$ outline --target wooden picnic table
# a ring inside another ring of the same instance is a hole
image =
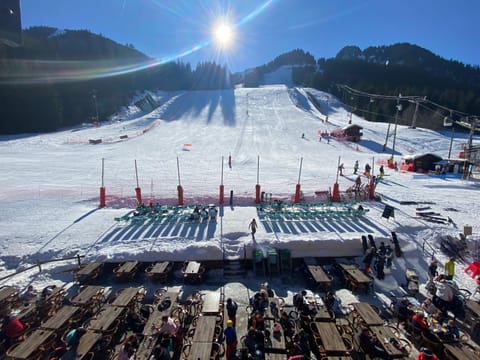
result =
[[[36,353],[37,353],[43,344],[54,337],[55,337],[55,332],[50,330],[42,329],[37,329],[32,332],[24,341],[17,343],[19,344],[8,349],[7,354],[8,358],[15,359],[29,359]]]
[[[184,272],[186,274],[190,274],[195,275],[193,274],[198,274],[199,271],[201,266],[201,263],[194,261],[189,261],[187,264],[187,265]]]
[[[265,352],[268,353],[277,353],[286,354],[286,346],[284,334],[283,329],[280,324],[273,320],[265,319],[265,330],[269,330],[270,334],[269,341],[266,341]],[[274,333],[274,327],[275,323],[280,331]]]
[[[335,316],[331,314],[333,313],[327,309],[326,306],[319,306],[317,307],[316,308],[316,312],[314,316],[314,320],[318,322],[323,322],[328,321],[330,322],[335,321]]]
[[[168,280],[167,279],[172,266],[170,261],[166,261],[162,262],[156,263],[149,269],[148,268],[147,275],[150,277],[155,280],[164,281]]]
[[[208,315],[203,316],[198,317],[192,342],[208,342],[212,343],[214,340],[214,336],[216,324],[216,316]]]
[[[202,296],[202,308],[201,313],[205,315],[206,314],[218,314],[220,311],[220,306],[221,294],[218,292],[209,292]]]
[[[373,279],[368,276],[362,271],[358,267],[357,265],[347,264],[339,264],[342,269],[343,274],[348,285],[354,288],[364,287],[367,291],[373,282]]]
[[[348,351],[345,345],[344,341],[342,337],[338,331],[335,323],[331,322],[312,322],[312,330],[315,338],[317,335],[321,343],[322,344],[318,344],[320,353],[324,353],[327,355],[345,355]]]
[[[324,289],[330,288],[332,283],[332,278],[326,274],[322,267],[319,265],[310,264],[306,264],[306,266],[307,270],[312,277],[316,285]]]
[[[465,305],[465,309],[472,315],[476,318],[480,319],[480,303],[479,303],[476,301],[469,299],[467,299]]]
[[[0,288],[0,304],[13,300],[18,296],[19,290],[18,288],[10,286],[4,286]]]
[[[459,360],[477,360],[479,359],[479,355],[477,354],[470,348],[465,345],[459,344],[444,344],[444,348],[446,353],[454,359]]]
[[[86,305],[90,303],[90,301],[100,293],[104,292],[104,287],[100,286],[95,286],[90,285],[83,287],[80,292],[71,299],[71,303],[77,305]]]
[[[213,343],[211,341],[209,342],[192,342],[191,345],[189,354],[188,359],[196,360],[201,359],[209,359],[211,358],[212,348]]]
[[[39,326],[43,329],[56,330],[62,329],[64,325],[68,322],[71,317],[82,309],[76,306],[65,305],[58,309],[58,310],[55,314]]]
[[[359,302],[361,303],[353,303],[352,305],[354,309],[354,310],[358,315],[368,326],[383,325],[384,325],[385,322],[371,305],[367,303]]]
[[[104,305],[94,317],[90,321],[88,325],[88,329],[102,331],[107,331],[111,326],[117,319],[121,319],[125,312],[125,308],[123,307],[111,305]]]
[[[279,353],[265,353],[265,360],[285,360],[285,354]]]
[[[129,262],[125,262],[118,267],[114,269],[114,273],[117,278],[125,279],[130,278],[132,278],[135,274],[136,273],[139,262],[137,261],[127,261]]]
[[[402,358],[410,356],[408,353],[402,351],[394,346],[390,341],[391,337],[398,340],[398,335],[396,335],[390,327],[385,326],[383,325],[369,326],[371,333],[378,339],[381,344],[383,348],[387,353],[390,358]]]
[[[89,330],[85,333],[85,334],[80,337],[79,343],[76,349],[76,353],[75,360],[80,360],[84,358],[88,353],[92,351],[96,343],[102,339],[103,335],[100,333]]]
[[[179,293],[180,292],[164,292],[159,300],[157,304],[161,304],[165,299],[169,298],[171,302],[170,307],[160,310],[158,306],[155,306],[153,311],[148,318],[143,331],[143,335],[150,336],[154,335],[158,333],[157,328],[161,322],[163,316],[170,316],[172,310],[176,303]]]
[[[103,266],[103,263],[99,262],[92,262],[84,266],[75,273],[75,278],[79,281],[84,281],[88,279],[93,278],[97,276],[101,270]]]
[[[122,307],[126,307],[130,306],[132,302],[140,291],[140,288],[136,287],[131,287],[127,288],[124,288],[120,290],[114,300],[110,305],[114,305]]]

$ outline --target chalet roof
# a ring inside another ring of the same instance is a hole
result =
[[[430,155],[437,158],[442,159],[442,157],[438,155],[431,153],[422,153],[420,154],[412,154],[403,156],[403,159],[408,160],[414,160],[425,156]]]
[[[346,130],[352,128],[357,128],[362,129],[364,128],[356,124],[351,124],[347,125],[340,129],[342,130]]]

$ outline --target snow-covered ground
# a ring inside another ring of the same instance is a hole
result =
[[[298,181],[307,201],[316,201],[315,192],[329,190],[335,182],[339,157],[346,174],[338,179],[340,190],[345,190],[354,184],[353,165],[357,159],[362,170],[366,163],[372,164],[377,175],[379,164],[391,155],[392,137],[388,139],[387,152],[381,153],[388,124],[370,123],[354,115],[351,121],[363,127],[364,138],[358,143],[319,140],[318,131],[331,131],[348,124],[348,111],[331,95],[311,89],[289,88],[282,85],[271,85],[259,88],[241,88],[233,90],[160,93],[154,95],[161,106],[149,114],[142,114],[131,107],[113,117],[110,122],[99,127],[85,126],[53,133],[0,138],[0,273],[0,278],[42,260],[85,254],[85,261],[117,261],[138,259],[144,261],[197,259],[202,260],[222,259],[222,248],[227,257],[243,256],[245,246],[249,257],[251,247],[290,249],[294,257],[361,255],[360,235],[371,234],[379,241],[389,241],[391,230],[398,234],[405,257],[395,259],[393,268],[383,281],[376,281],[376,290],[380,295],[396,290],[404,280],[404,269],[416,268],[423,282],[432,251],[442,264],[447,258],[439,249],[439,237],[445,235],[457,236],[467,224],[473,226],[473,235],[468,237],[472,254],[457,262],[457,280],[462,287],[474,290],[475,283],[462,270],[475,255],[475,241],[479,239],[480,183],[474,179],[467,180],[420,177],[387,169],[385,179],[376,187],[382,202],[365,202],[361,205],[369,210],[365,216],[311,221],[299,219],[285,220],[275,224],[258,218],[254,202],[258,164],[260,188],[275,199],[291,201]],[[122,223],[114,220],[133,211],[136,187],[135,160],[137,164],[139,185],[145,203],[175,204],[177,200],[177,184],[183,185],[185,204],[202,204],[217,203],[223,168],[226,204],[216,222],[165,224],[139,223]],[[398,126],[394,158],[400,162],[402,155],[430,152],[447,157],[451,134]],[[34,270],[0,281],[0,286],[6,284],[24,285],[72,281],[61,272],[67,265],[45,266],[41,275]],[[416,218],[416,205],[401,205],[407,201],[428,204],[432,211],[452,218],[453,224],[435,224]],[[104,159],[104,184],[107,196],[107,207],[99,209],[99,190],[102,185],[102,159]],[[254,244],[248,232],[248,225],[253,217],[261,223]],[[457,154],[468,136],[456,133],[452,153]],[[385,219],[381,215],[386,204],[395,207],[395,218]],[[306,90],[315,95],[322,113],[308,100]],[[234,194],[233,206],[227,204],[231,189]],[[88,141],[102,139],[102,144],[92,145]],[[298,290],[292,282],[289,289]],[[231,155],[232,167],[227,166]]]

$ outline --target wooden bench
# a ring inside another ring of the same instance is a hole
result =
[[[162,262],[156,263],[148,267],[145,271],[147,275],[151,280],[164,282],[167,281],[169,275],[173,267],[172,263],[169,261],[166,261]]]
[[[97,278],[101,273],[103,268],[103,263],[97,262],[92,262],[82,267],[76,272],[74,276],[76,280],[80,282],[80,283],[93,280]]]

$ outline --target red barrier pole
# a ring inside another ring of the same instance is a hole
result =
[[[339,186],[338,182],[336,183],[335,183],[333,187],[332,202],[339,202],[340,198],[339,193]]]
[[[294,201],[294,203],[299,203],[300,199],[300,195],[301,185],[299,184],[297,184],[296,187]]]
[[[374,177],[372,176],[370,181],[369,198],[371,200],[373,200],[375,197],[375,184]]]
[[[106,190],[104,186],[100,187],[100,208],[102,208],[106,206]]]
[[[104,158],[102,158],[102,171],[101,180],[102,184],[100,190],[100,208],[102,208],[106,206],[106,191],[104,185]]]
[[[224,204],[224,185],[220,185],[219,190],[219,204]]]
[[[255,187],[255,203],[258,204],[259,204],[261,199],[260,200],[260,195],[261,187],[259,183],[259,156],[257,156],[257,183]]]
[[[178,205],[184,205],[183,193],[183,189],[181,185],[179,185],[177,186],[178,198]]]
[[[142,204],[143,203],[142,200],[141,188],[140,187],[136,187],[135,189],[136,197],[138,204]]]

